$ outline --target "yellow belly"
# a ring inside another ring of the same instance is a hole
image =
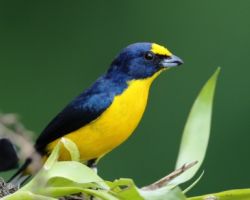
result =
[[[70,133],[64,137],[70,139],[75,142],[79,149],[80,153],[80,158],[82,162],[101,157],[119,145],[123,142],[130,136],[137,126],[140,121],[145,109],[147,102],[149,90],[151,84],[154,79],[159,73],[158,73],[151,77],[146,79],[140,80],[134,80],[129,82],[129,86],[122,94],[115,97],[112,104],[110,106],[101,116],[87,125],[75,131]],[[70,156],[66,149],[63,148],[60,156],[60,160],[70,160]],[[48,149],[51,151],[55,145],[58,141],[58,139],[49,145]]]

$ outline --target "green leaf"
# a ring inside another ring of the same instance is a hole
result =
[[[44,188],[48,181],[48,171],[56,164],[60,154],[61,144],[62,146],[61,142],[58,142],[57,144],[48,158],[40,171],[25,185],[16,192],[28,191],[39,190]]]
[[[116,180],[113,182],[107,182],[110,188],[110,192],[116,195],[119,199],[128,200],[132,199],[135,200],[143,200],[142,196],[140,194],[139,190],[136,186],[132,179],[122,178],[117,180]]]
[[[71,195],[71,194],[84,193],[85,197],[87,195],[89,195],[93,196],[98,197],[103,200],[119,200],[119,198],[117,198],[108,191],[99,189],[101,190],[87,188],[77,187],[72,187],[69,186],[65,187],[48,187],[46,190],[46,194],[43,195],[47,195],[55,197],[59,197]]]
[[[45,170],[49,170],[57,161],[59,157],[61,148],[61,142],[58,142],[57,144],[48,158],[45,163],[43,167]]]
[[[176,187],[170,190],[169,191],[169,187],[165,187],[167,186],[164,187],[155,189],[156,190],[150,190],[146,191],[140,190],[140,194],[142,195],[145,200],[185,200],[186,198],[184,194],[182,192],[179,187]]]
[[[220,71],[220,67],[216,71],[206,83],[203,87],[195,101],[193,105],[186,123],[183,134],[182,138],[178,157],[176,165],[176,169],[182,166],[187,163],[190,163],[194,161],[198,161],[198,163],[193,167],[174,179],[170,182],[177,185],[181,183],[185,182],[191,179],[196,173],[200,167],[204,159],[206,152],[209,139],[210,129],[211,123],[212,109],[214,93],[218,76]]]
[[[78,183],[91,183],[95,182],[96,183],[100,183],[102,186],[107,188],[108,187],[104,182],[104,180],[99,177],[94,171],[85,165],[75,161],[62,161],[55,163],[52,168],[48,171],[47,178],[49,182],[51,179],[62,178]]]
[[[34,194],[28,191],[20,191],[16,192],[12,194],[2,198],[2,200],[57,200],[56,198],[45,196]]]
[[[62,194],[65,195],[69,195],[73,192],[84,192],[88,188],[94,188],[94,193],[96,193],[95,189],[109,189],[108,185],[106,184],[104,180],[99,177],[94,171],[85,165],[79,162],[73,161],[57,161],[60,153],[61,143],[68,145],[66,147],[76,159],[78,150],[73,142],[66,140],[63,141],[58,143],[52,152],[52,153],[41,170],[39,172],[33,179],[18,191],[16,193],[27,191],[31,192],[35,194],[44,195],[50,195],[54,197],[58,197]],[[108,195],[104,192],[100,193],[97,192],[99,196],[103,193],[104,197]],[[90,192],[88,189],[88,193]],[[50,192],[53,191],[53,193]]]
[[[108,191],[98,190],[85,189],[85,191],[84,192],[88,194],[93,196],[98,197],[103,200],[121,200],[120,198],[116,197],[115,196],[110,194]],[[131,200],[129,199],[123,199],[126,200]]]
[[[50,169],[45,171],[41,170],[30,182],[21,189],[23,191],[30,191],[37,194],[47,194],[47,188],[59,187],[60,186],[65,186],[65,184],[70,187],[79,187],[80,185],[84,188],[91,186],[95,188],[99,188],[108,189],[108,185],[91,169],[86,166],[85,165],[75,161],[59,161],[54,164]]]
[[[235,190],[230,190],[218,193],[210,194],[194,197],[188,198],[188,200],[250,200],[250,189],[237,189]]]
[[[80,159],[80,153],[77,146],[74,142],[69,139],[65,138],[62,138],[60,141],[62,142],[64,146],[69,152],[71,156],[71,160],[74,161],[78,161],[79,163]]]
[[[55,187],[55,185],[51,187],[49,186],[46,187],[44,195],[49,195],[54,197],[58,197],[81,192],[98,197],[102,199],[113,200],[121,200],[119,199],[128,200],[143,200],[143,199],[140,195],[137,188],[131,179],[118,179],[120,180],[116,180],[113,182],[107,182],[107,185],[109,185],[109,189],[98,188],[97,189],[95,185],[88,185],[88,187],[85,186],[87,185],[80,185],[76,186],[70,185],[66,183],[66,185],[62,184],[61,187]]]
[[[194,187],[200,180],[203,176],[204,172],[204,170],[199,177],[190,185],[184,190],[183,191],[184,195],[186,193]]]

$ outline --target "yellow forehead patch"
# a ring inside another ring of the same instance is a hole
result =
[[[159,55],[171,56],[172,54],[168,49],[162,46],[155,43],[153,43],[151,49],[152,52]]]

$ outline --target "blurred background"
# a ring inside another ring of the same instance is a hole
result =
[[[120,1],[65,1],[61,0],[49,1],[36,1],[0,0],[0,112],[14,112],[20,115],[23,123],[30,129],[39,134],[46,125],[68,102],[86,88],[99,76],[106,71],[115,55],[128,44],[140,41],[151,41],[165,45],[175,54],[179,56],[185,61],[185,65],[163,74],[156,80],[152,87],[148,106],[142,121],[133,136],[125,143],[101,160],[99,167],[99,174],[106,179],[111,180],[121,177],[133,178],[138,185],[142,186],[152,182],[172,171],[174,167],[183,127],[192,103],[201,87],[218,66],[222,67],[215,99],[211,138],[206,158],[203,167],[205,174],[199,184],[192,190],[191,195],[220,191],[228,189],[250,187],[250,176],[248,172],[250,167],[249,155],[250,149],[249,143],[250,137],[250,63],[249,51],[250,47],[250,2],[244,1],[211,0],[207,1],[194,0],[190,1],[169,1],[165,0],[153,1],[134,0]]]

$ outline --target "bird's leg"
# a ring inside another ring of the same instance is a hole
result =
[[[92,168],[94,172],[95,170],[96,174],[98,172],[97,167],[97,163],[98,159],[92,159],[87,162],[87,166],[91,168],[91,170]]]

